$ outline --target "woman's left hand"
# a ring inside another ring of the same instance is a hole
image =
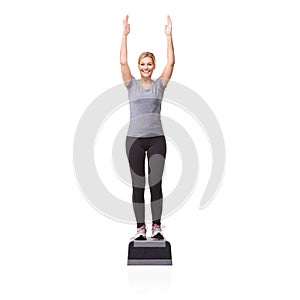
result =
[[[167,19],[167,23],[169,24],[165,25],[165,33],[167,36],[171,36],[172,34],[172,22],[170,17],[168,14]]]

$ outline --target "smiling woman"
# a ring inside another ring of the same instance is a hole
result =
[[[138,62],[141,78],[143,78],[144,83],[143,84],[144,87],[146,88],[150,88],[152,84],[151,82],[147,84],[147,78],[151,78],[153,72],[155,68],[155,57],[153,53],[149,52],[143,52],[139,57]]]
[[[142,240],[146,240],[145,207],[144,199],[145,181],[145,157],[147,152],[148,164],[148,174],[151,197],[152,227],[152,238],[164,239],[161,227],[162,203],[163,202],[162,185],[162,178],[166,154],[166,142],[160,116],[161,108],[161,104],[165,88],[172,75],[175,61],[172,37],[172,25],[171,18],[167,16],[167,24],[165,27],[165,33],[167,37],[167,63],[161,76],[155,80],[151,79],[156,63],[154,54],[150,52],[143,52],[138,59],[138,66],[141,78],[137,80],[132,76],[127,59],[127,37],[130,32],[130,26],[127,15],[123,23],[123,34],[120,54],[121,72],[124,83],[127,88],[130,107],[130,122],[126,139],[126,153],[129,161],[133,192],[132,195],[133,207],[137,223],[137,231],[134,239]]]

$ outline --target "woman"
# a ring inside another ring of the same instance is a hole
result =
[[[120,55],[121,71],[124,83],[128,90],[128,94],[130,106],[130,122],[126,140],[126,151],[129,163],[132,181],[133,191],[132,198],[134,211],[137,223],[137,231],[134,239],[141,240],[146,240],[145,208],[144,203],[145,177],[145,156],[147,151],[148,165],[148,174],[151,197],[152,227],[152,238],[164,239],[161,227],[162,203],[163,198],[162,189],[162,177],[164,166],[164,162],[166,155],[166,142],[160,117],[161,103],[166,86],[171,77],[173,70],[175,61],[172,37],[172,24],[169,15],[167,18],[167,24],[165,27],[165,33],[167,37],[167,63],[161,76],[156,80],[152,80],[151,77],[156,65],[155,56],[150,52],[145,52],[140,55],[138,61],[138,66],[141,78],[137,80],[132,76],[127,59],[127,37],[130,32],[130,26],[127,15],[123,23],[123,32]]]

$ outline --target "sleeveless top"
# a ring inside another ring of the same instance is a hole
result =
[[[149,89],[145,89],[142,85],[141,80],[137,80],[133,77],[127,87],[128,91],[129,104],[130,108],[130,122],[127,134],[127,136],[136,137],[151,137],[164,135],[161,119],[160,112],[161,114],[161,104],[165,88],[160,77],[156,80],[152,80],[152,85]]]

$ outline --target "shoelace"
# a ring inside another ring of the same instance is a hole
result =
[[[164,225],[153,224],[152,229],[153,230],[157,229],[161,230],[163,230],[161,229],[166,227]]]
[[[146,231],[147,229],[147,227],[145,226],[141,226],[143,227],[139,227],[137,230],[137,233]]]

